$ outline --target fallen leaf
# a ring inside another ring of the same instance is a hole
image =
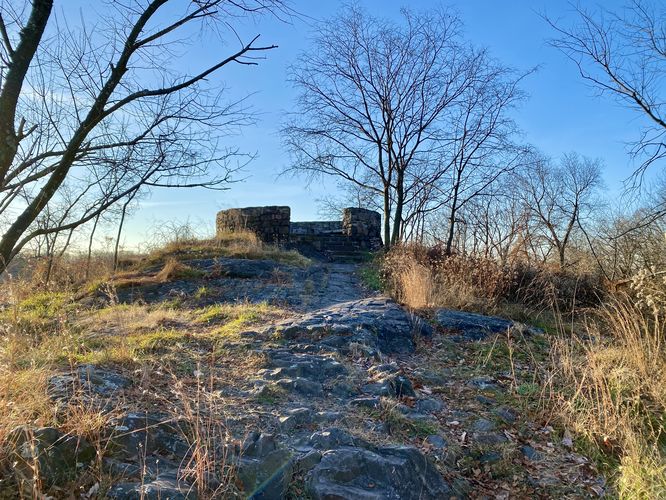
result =
[[[594,485],[590,486],[590,488],[592,491],[600,497],[604,496],[605,495],[605,491],[604,488],[598,485]]]

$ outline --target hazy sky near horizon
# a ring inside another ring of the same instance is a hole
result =
[[[643,121],[638,114],[619,105],[609,97],[600,96],[581,79],[574,64],[546,42],[554,34],[540,14],[568,22],[575,20],[570,4],[563,0],[506,0],[501,2],[490,0],[360,0],[360,4],[371,14],[398,19],[402,5],[423,12],[441,5],[456,10],[464,24],[466,39],[477,46],[487,47],[491,55],[503,63],[522,72],[538,65],[538,71],[524,80],[523,88],[530,96],[514,114],[525,140],[553,158],[570,151],[603,159],[605,188],[615,196],[621,194],[623,183],[633,169],[627,150],[629,141],[637,138]],[[302,15],[284,23],[272,17],[233,20],[234,26],[245,40],[259,33],[264,44],[277,44],[257,66],[232,66],[223,68],[218,77],[228,89],[230,101],[247,96],[248,102],[257,113],[257,124],[244,129],[241,135],[229,137],[229,144],[256,155],[243,174],[244,180],[231,185],[229,191],[181,190],[156,190],[132,215],[125,232],[124,246],[132,247],[148,238],[152,226],[166,220],[190,220],[212,228],[216,211],[226,207],[264,205],[288,205],[292,207],[292,220],[313,220],[319,218],[317,200],[337,190],[337,180],[330,178],[307,188],[303,179],[277,176],[290,160],[282,145],[279,132],[286,112],[290,111],[295,101],[296,91],[288,80],[288,69],[301,52],[310,50],[313,24],[336,14],[346,3],[333,0],[319,2],[292,0],[290,6]],[[222,58],[237,46],[231,35],[227,45],[196,43],[198,49],[189,53],[184,66],[193,71]],[[77,9],[82,13],[93,5],[104,11],[102,3],[79,0],[68,0],[66,15],[72,17]],[[616,0],[603,0],[604,8],[619,10],[624,3]],[[599,3],[587,0],[580,0],[582,7],[595,8]]]

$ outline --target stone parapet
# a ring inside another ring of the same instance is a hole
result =
[[[217,215],[217,234],[230,231],[248,230],[257,234],[262,241],[269,243],[280,243],[289,242],[299,245],[304,244],[324,252],[343,253],[361,251],[372,251],[381,248],[381,215],[371,210],[359,208],[344,208],[342,221],[318,221],[290,222],[290,208],[286,206],[236,208],[220,211]]]
[[[220,211],[217,215],[216,222],[217,234],[227,231],[249,230],[257,234],[262,241],[270,243],[281,242],[288,240],[290,229],[290,207],[286,206],[266,206],[264,207],[256,207],[236,208]]]
[[[290,227],[290,235],[312,235],[330,233],[335,233],[333,232],[342,233],[342,221],[308,221],[306,222],[291,222]]]

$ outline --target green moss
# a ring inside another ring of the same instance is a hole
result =
[[[210,295],[211,295],[211,290],[205,286],[200,286],[196,291],[194,295],[195,298],[198,299],[204,298]]]

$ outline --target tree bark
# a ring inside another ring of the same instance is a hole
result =
[[[396,187],[396,206],[394,215],[393,230],[391,241],[391,245],[395,245],[399,243],[401,238],[402,221],[404,202],[404,173],[401,168],[397,170]]]
[[[90,235],[87,253],[86,267],[85,276],[86,281],[89,279],[91,258],[93,241],[100,215],[98,215],[95,219],[92,230]]]
[[[123,205],[120,219],[118,229],[114,250],[113,261],[113,268],[114,272],[117,271],[119,262],[119,245],[122,231],[126,215],[127,208],[133,199],[134,197],[132,194],[128,199]]]
[[[391,243],[390,236],[391,236],[390,221],[391,212],[390,203],[390,186],[385,185],[383,193],[384,203],[384,243],[387,248],[390,247]]]

